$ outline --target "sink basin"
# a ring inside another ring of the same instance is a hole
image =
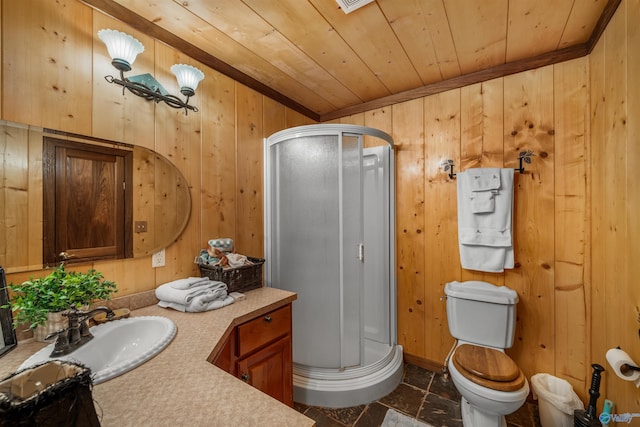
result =
[[[95,326],[89,329],[94,337],[93,339],[71,353],[63,356],[49,357],[55,344],[51,344],[33,355],[24,362],[19,369],[25,368],[51,360],[63,360],[77,362],[89,367],[92,372],[93,384],[99,384],[127,372],[141,365],[161,352],[174,339],[177,329],[173,321],[165,317],[157,316],[142,316],[117,320]]]

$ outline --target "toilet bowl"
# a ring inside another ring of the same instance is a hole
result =
[[[446,283],[445,290],[447,301],[447,316],[450,333],[457,341],[447,364],[453,383],[462,397],[461,404],[462,419],[464,427],[506,427],[505,415],[515,412],[523,405],[529,393],[529,385],[524,375],[515,363],[503,350],[512,346],[515,334],[516,306],[518,299],[517,293],[505,286],[497,286],[481,281],[454,282]]]
[[[459,343],[448,364],[449,371],[453,382],[462,397],[461,409],[464,426],[483,427],[506,427],[505,415],[515,412],[523,405],[529,393],[529,386],[527,380],[517,366],[511,361],[517,370],[513,379],[496,381],[483,372],[473,372],[460,365],[461,361],[455,355],[460,349],[464,350],[472,345],[465,343]],[[491,361],[484,359],[480,356],[474,361],[478,364],[486,363],[484,366],[490,366],[495,360],[491,358]],[[509,360],[507,355],[496,349],[490,349],[483,347],[486,349],[500,353]]]

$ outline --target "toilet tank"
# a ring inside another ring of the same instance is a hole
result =
[[[517,293],[503,285],[499,287],[482,281],[473,281],[459,282],[455,281],[445,284],[446,306],[449,329],[452,336],[457,339],[472,343],[501,349],[510,348],[513,344],[515,334]]]

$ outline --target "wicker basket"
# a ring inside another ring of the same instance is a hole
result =
[[[203,264],[199,264],[201,277],[208,277],[209,279],[224,282],[228,287],[228,292],[244,292],[262,287],[262,267],[265,261],[264,259],[248,257],[246,258],[254,264],[233,268],[229,268],[225,269],[220,266],[215,266]]]

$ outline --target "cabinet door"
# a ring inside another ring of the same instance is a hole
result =
[[[132,152],[53,138],[45,136],[43,158],[43,230],[44,234],[43,253],[43,262],[48,265],[57,265],[62,261],[77,263],[85,261],[132,257],[133,248],[132,231]]]
[[[280,401],[290,406],[293,406],[292,388],[292,356],[291,337],[288,335],[269,345],[263,349],[237,362],[238,373],[238,377],[258,389]]]

